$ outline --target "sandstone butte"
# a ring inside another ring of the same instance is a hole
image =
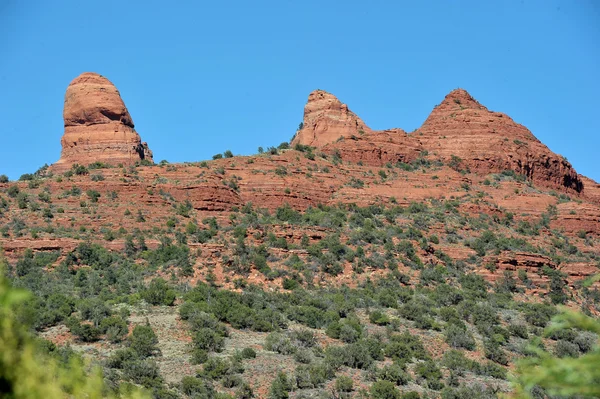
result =
[[[111,165],[130,165],[142,160],[152,161],[152,153],[148,147],[147,143],[141,141],[140,135],[135,130],[133,121],[117,89],[107,78],[95,73],[86,72],[74,79],[69,85],[65,95],[63,115],[64,123],[64,133],[61,141],[62,147],[61,157],[52,167],[52,171],[59,172],[69,169],[74,164],[87,165],[94,162],[99,162]]]
[[[343,160],[356,163],[360,162],[373,166],[382,166],[388,163],[410,162],[424,155],[441,160],[457,170],[464,169],[483,174],[511,170],[528,178],[540,185],[581,194],[584,188],[583,180],[566,159],[552,152],[525,127],[515,122],[507,115],[489,110],[478,102],[465,90],[457,89],[448,94],[441,104],[437,105],[420,128],[409,134],[401,129],[391,129],[380,131],[373,131],[355,114],[332,94],[319,90],[312,92],[304,109],[303,124],[291,143],[318,147],[329,153],[336,152]]]

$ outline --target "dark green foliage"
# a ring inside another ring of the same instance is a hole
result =
[[[150,325],[137,325],[133,330],[131,335],[129,336],[128,341],[129,346],[139,357],[144,358],[152,355],[158,351],[157,345],[159,340]]]
[[[272,383],[269,392],[268,399],[285,399],[289,398],[289,393],[292,389],[292,383],[284,372],[280,372]]]
[[[245,347],[241,352],[241,354],[242,358],[247,359],[257,358],[256,357],[256,353],[254,349],[249,347]]]
[[[377,371],[377,377],[379,380],[383,380],[392,382],[396,385],[406,385],[411,379],[410,375],[406,372],[403,369],[397,362],[391,365],[385,366]]]
[[[385,356],[390,358],[396,362],[406,363],[410,362],[414,358],[424,360],[429,359],[429,356],[418,336],[411,335],[408,331],[401,334],[395,334],[390,337],[390,341],[387,344],[384,349]]]
[[[159,388],[162,384],[162,378],[160,375],[160,371],[155,361],[151,359],[146,359],[142,360],[135,360],[127,362],[123,369],[124,377],[129,380],[135,383],[143,386],[147,388]]]
[[[560,358],[567,357],[571,357],[575,358],[580,356],[579,346],[577,344],[570,342],[566,340],[558,340],[555,347],[554,352],[556,356]]]
[[[87,168],[85,166],[77,164],[74,164],[71,169],[71,172],[76,175],[87,175],[89,172]]]
[[[370,322],[375,324],[378,325],[385,325],[390,323],[390,320],[388,316],[384,313],[380,311],[376,310],[377,311],[372,311],[369,316],[369,318]]]
[[[190,397],[207,398],[213,398],[215,394],[214,386],[209,382],[204,379],[188,376],[182,378],[181,384],[181,388],[182,392]]]
[[[552,306],[544,304],[538,303],[532,303],[530,304],[523,304],[524,312],[524,316],[526,321],[534,326],[541,327],[545,327],[548,323],[552,316],[556,314],[556,309]]]
[[[278,220],[284,222],[294,223],[298,223],[303,219],[300,213],[292,208],[289,204],[285,203],[285,204],[277,209],[275,215]]]
[[[99,198],[101,197],[101,195],[98,191],[94,190],[88,190],[87,189],[86,194],[90,199],[92,203],[97,203]]]
[[[216,357],[210,357],[204,364],[202,371],[202,375],[210,379],[214,380],[218,380],[222,378],[230,372],[231,365],[229,361],[225,359]]]
[[[447,326],[444,332],[446,342],[453,348],[464,348],[472,351],[475,349],[476,345],[475,341],[471,333],[467,331],[466,327],[460,324],[452,323]]]
[[[9,197],[14,198],[20,193],[20,190],[18,186],[17,185],[13,185],[8,188],[7,193]]]
[[[177,267],[182,273],[182,275],[189,275],[190,270],[193,274],[193,269],[190,260],[189,246],[183,245],[177,245],[171,244],[168,240],[162,242],[156,250],[152,251],[147,251],[142,255],[149,263],[153,267],[166,269],[170,267]]]
[[[353,381],[351,377],[345,376],[341,375],[343,376],[338,377],[335,382],[335,389],[337,392],[341,392],[343,393],[348,392],[352,392],[353,390]]]
[[[111,342],[118,342],[122,340],[127,336],[128,332],[128,327],[127,322],[118,316],[111,316],[103,319],[100,323],[100,329],[107,337]]]
[[[505,351],[503,350],[497,342],[488,339],[484,341],[484,350],[486,358],[487,358],[495,362],[505,366],[508,365],[508,358]]]
[[[172,306],[176,298],[176,294],[174,290],[170,289],[167,283],[164,279],[160,278],[154,278],[150,283],[146,289],[141,292],[142,298],[152,305],[161,305]]]
[[[440,370],[433,361],[429,360],[424,362],[417,364],[415,368],[415,372],[417,376],[426,380],[428,385],[430,389],[438,390],[443,387],[443,383],[441,382],[442,374]]]
[[[101,334],[101,330],[97,328],[91,324],[86,323],[82,323],[75,318],[70,318],[66,323],[70,330],[72,334],[78,337],[81,341],[86,342],[93,342],[98,340]]]
[[[206,351],[220,352],[224,346],[224,338],[218,332],[208,328],[202,328],[197,331],[193,337],[193,342],[194,348]]]
[[[370,390],[370,394],[372,399],[401,399],[401,394],[395,386],[395,384],[389,381],[381,380],[383,381],[377,381],[372,384]]]

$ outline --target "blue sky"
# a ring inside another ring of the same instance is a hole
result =
[[[526,126],[552,150],[567,157],[579,172],[600,182],[600,2],[592,0],[418,1],[375,0],[369,1],[284,0],[226,1],[36,1],[0,0],[0,114],[3,143],[0,147],[0,171],[13,179],[59,159],[64,93],[69,82],[83,71],[95,71],[109,78],[118,88],[144,141],[148,142],[157,162],[163,159],[173,162],[201,160],[228,149],[237,154],[255,153],[258,146],[268,147],[290,139],[302,118],[305,101],[310,91],[319,88],[334,93],[374,129],[397,127],[410,131],[420,126],[434,106],[451,90],[462,86],[491,110],[504,112]]]

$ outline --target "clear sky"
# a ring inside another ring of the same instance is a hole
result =
[[[0,0],[0,171],[13,179],[59,159],[64,93],[69,82],[83,71],[99,72],[117,85],[143,140],[148,142],[156,162],[165,159],[171,162],[200,161],[228,149],[237,154],[255,153],[258,146],[276,145],[291,138],[301,119],[308,94],[319,87],[336,95],[374,129],[400,127],[410,132],[420,126],[431,110],[450,91],[461,86],[491,110],[503,112],[524,125],[554,151],[567,157],[579,172],[600,182],[600,0],[416,1],[384,0],[340,1],[314,0],[133,1]]]

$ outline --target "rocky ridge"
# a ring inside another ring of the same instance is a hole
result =
[[[448,94],[440,105],[436,106],[420,128],[409,134],[400,129],[373,131],[333,95],[320,90],[310,94],[305,108],[302,128],[298,131],[292,143],[318,147],[329,153],[335,153],[348,162],[360,162],[375,166],[381,166],[387,163],[408,162],[424,156],[447,163],[456,170],[468,170],[479,173],[494,173],[510,170],[544,186],[576,193],[584,192],[584,182],[566,159],[552,152],[525,127],[515,122],[505,114],[491,111],[479,103],[466,90],[458,89]]]

